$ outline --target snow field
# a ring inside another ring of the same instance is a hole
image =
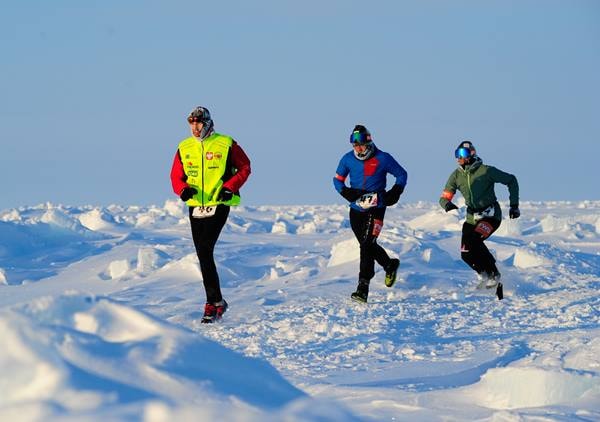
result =
[[[167,201],[163,207],[68,207],[49,204],[0,212],[0,235],[4,240],[0,252],[0,330],[5,347],[0,353],[0,369],[5,376],[0,383],[0,420],[19,414],[24,420],[69,419],[200,420],[220,415],[230,420],[258,420],[266,418],[293,420],[541,420],[600,420],[600,212],[599,201],[522,203],[522,219],[506,221],[487,243],[497,258],[505,287],[505,299],[497,302],[492,291],[476,290],[474,275],[459,258],[459,237],[464,211],[445,213],[432,203],[405,204],[388,210],[380,244],[401,261],[399,280],[392,289],[385,288],[380,268],[373,280],[367,307],[350,301],[358,269],[358,247],[349,227],[346,206],[239,207],[232,212],[215,251],[224,294],[231,307],[221,324],[200,325],[204,293],[184,209],[177,201]]]

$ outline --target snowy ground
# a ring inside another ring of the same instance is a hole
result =
[[[460,260],[458,246],[463,213],[444,213],[435,203],[404,204],[388,210],[380,244],[401,259],[400,281],[391,289],[385,288],[380,270],[373,281],[368,306],[349,301],[356,282],[358,247],[350,232],[346,206],[241,207],[233,210],[216,251],[224,293],[231,307],[221,324],[199,324],[205,298],[183,206],[168,200],[163,207],[111,206],[104,208],[45,205],[0,211],[0,420],[144,420],[148,421],[201,420],[383,420],[428,421],[444,420],[543,421],[600,420],[600,201],[522,203],[522,219],[505,222],[488,243],[498,259],[505,287],[505,300],[497,301],[491,291],[477,290],[472,272]]]

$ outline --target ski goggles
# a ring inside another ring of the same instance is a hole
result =
[[[460,147],[455,150],[455,157],[458,159],[465,159],[471,157],[472,153],[471,149],[464,147]]]
[[[372,139],[370,134],[365,133],[357,131],[354,131],[350,136],[350,143],[355,144],[366,144],[370,143]]]

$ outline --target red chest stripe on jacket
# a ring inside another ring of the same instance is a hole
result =
[[[379,164],[379,160],[374,157],[369,159],[364,162],[364,176],[370,176],[374,175],[376,171]]]

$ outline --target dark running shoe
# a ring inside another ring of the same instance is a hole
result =
[[[223,315],[226,311],[228,307],[227,301],[223,300],[216,303],[206,303],[205,306],[204,315],[200,323],[212,323],[221,319]]]
[[[363,303],[367,303],[368,294],[369,288],[369,281],[361,280],[360,279],[357,288],[357,290],[351,294],[351,299],[358,302]]]
[[[392,258],[389,265],[386,269],[385,282],[386,287],[391,287],[395,284],[397,276],[397,271],[399,267],[400,262],[399,259]]]

